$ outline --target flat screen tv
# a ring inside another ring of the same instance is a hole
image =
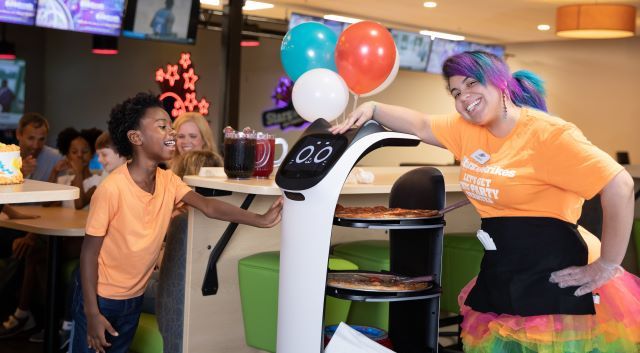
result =
[[[496,45],[490,45],[475,43],[471,42],[469,50],[478,50],[488,52],[493,54],[499,57],[504,59],[504,56],[505,50],[504,46]]]
[[[196,39],[199,11],[199,0],[129,0],[127,6],[126,14],[123,23],[123,36],[138,39],[145,39],[165,41],[187,44],[194,44]]]
[[[33,25],[35,22],[37,4],[37,0],[0,0],[0,22],[28,25]]]
[[[431,41],[431,37],[422,35],[418,33],[406,32],[398,30],[392,29],[391,32],[399,54],[400,56],[400,68],[404,69],[420,71],[424,72],[427,67],[427,63],[429,56],[429,52]]]
[[[339,37],[343,30],[350,25],[349,23],[339,22],[340,21],[327,20],[323,18],[312,16],[292,13],[289,20],[288,28],[289,30],[301,23],[310,22],[316,22],[323,23],[336,33],[337,36]]]
[[[432,45],[427,66],[427,72],[431,73],[440,74],[442,73],[442,65],[447,58],[453,55],[469,50],[470,46],[470,42],[460,41],[453,41],[437,38],[435,38]]]
[[[0,130],[15,129],[20,118],[24,112],[25,86],[26,65],[24,60],[0,60]]]
[[[125,0],[39,0],[36,17],[36,25],[42,27],[81,32],[102,35],[119,36],[120,33]]]

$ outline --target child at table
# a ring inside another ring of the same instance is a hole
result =
[[[155,263],[173,211],[182,202],[196,208],[209,217],[260,227],[272,227],[281,220],[282,199],[278,199],[264,214],[256,214],[212,198],[206,198],[194,192],[176,174],[158,168],[158,164],[170,160],[175,150],[175,132],[171,127],[171,120],[156,95],[140,93],[114,107],[110,115],[109,132],[119,154],[131,159],[128,163],[114,170],[97,189],[92,199],[81,255],[81,276],[77,278],[79,287],[74,296],[74,322],[72,352],[86,352],[91,349],[101,352],[126,352],[136,331],[142,303],[142,295]]]
[[[108,132],[103,132],[97,139],[95,145],[96,151],[98,155],[98,160],[104,169],[103,176],[104,177],[110,173],[118,167],[122,165],[127,161],[125,157],[121,156],[117,151],[115,146]]]
[[[57,162],[53,168],[49,178],[49,182],[55,182],[59,184],[70,185],[78,187],[80,191],[79,199],[64,201],[60,204],[65,207],[74,207],[77,209],[82,209],[88,206],[92,195],[101,180],[100,176],[93,176],[89,168],[89,164],[95,152],[95,129],[78,131],[74,128],[70,127],[61,131],[58,136],[57,145],[59,151],[63,154],[64,158]],[[52,205],[59,205],[61,202],[53,202]]]

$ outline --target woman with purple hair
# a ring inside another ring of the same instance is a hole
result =
[[[459,297],[463,319],[462,336],[465,353],[584,352],[640,352],[640,279],[624,271],[620,265],[626,252],[634,213],[633,180],[627,172],[607,154],[590,143],[575,125],[548,114],[541,80],[530,71],[511,72],[500,58],[486,52],[472,51],[451,56],[443,65],[443,74],[455,103],[457,114],[446,116],[427,115],[406,108],[373,102],[364,103],[353,112],[344,124],[332,128],[332,133],[340,133],[374,119],[392,130],[414,134],[424,142],[450,150],[460,162],[460,186],[483,219],[478,235],[485,249],[479,275],[464,288]],[[588,261],[588,248],[576,229],[583,202],[598,194],[601,198],[603,217],[601,257]]]

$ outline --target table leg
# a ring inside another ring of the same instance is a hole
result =
[[[56,306],[57,300],[57,279],[59,264],[59,259],[58,257],[61,238],[56,236],[49,236],[48,248],[47,289],[47,294],[45,311],[44,340],[44,353],[57,353],[59,345],[57,330]]]

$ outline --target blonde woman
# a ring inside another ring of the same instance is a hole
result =
[[[217,145],[207,120],[199,113],[192,112],[182,114],[174,120],[173,127],[176,132],[176,151],[170,165],[172,167],[178,164],[178,161],[181,155],[189,151],[209,151],[215,154],[220,161],[223,161],[218,152]]]

